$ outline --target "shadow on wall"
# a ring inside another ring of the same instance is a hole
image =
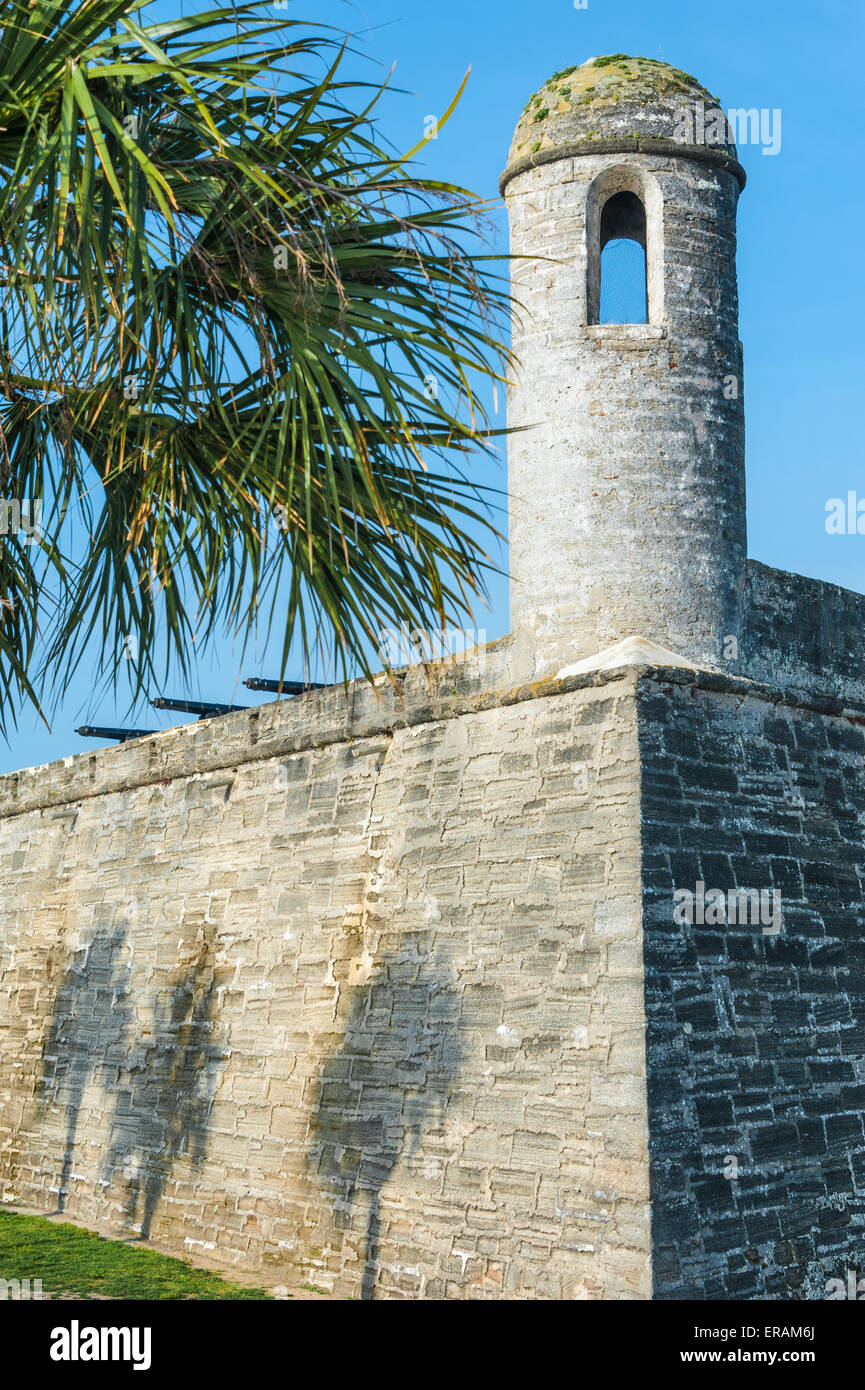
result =
[[[213,960],[213,928],[209,924],[201,935],[194,960],[173,969],[165,986],[156,995],[153,1006],[153,1037],[142,1066],[128,1074],[126,1089],[119,1092],[112,1122],[110,1148],[103,1168],[102,1181],[108,1186],[120,1171],[128,1189],[125,1216],[128,1228],[139,1230],[141,1239],[149,1238],[155,1213],[177,1158],[182,1155],[199,1168],[206,1154],[208,1124],[223,1054],[214,1037],[215,974]]]
[[[399,1163],[418,1157],[422,1144],[442,1135],[448,1093],[457,1080],[461,1063],[460,996],[452,983],[455,973],[440,950],[424,959],[393,953],[376,962],[374,978],[351,989],[342,1045],[326,1062],[319,1076],[311,1124],[313,1145],[307,1158],[333,1210],[337,1230],[351,1230],[360,1208],[364,1243],[361,1299],[374,1299],[379,1272],[379,1251],[383,1236],[382,1193]]]
[[[151,1028],[144,1034],[138,1029],[146,1015],[132,1005],[124,926],[107,937],[96,937],[74,959],[57,994],[53,1022],[43,1054],[43,1102],[65,1108],[66,1126],[59,1210],[64,1210],[83,1096],[90,1085],[97,1084],[102,1097],[102,1111],[111,1113],[108,1152],[102,1167],[101,1182],[106,1189],[118,1175],[127,1188],[124,1220],[146,1240],[176,1160],[182,1154],[199,1166],[205,1156],[209,1118],[224,1050],[213,1041],[215,988],[212,927],[207,926],[196,945],[194,959],[173,969],[153,998]]]
[[[42,1105],[62,1109],[65,1119],[63,1149],[57,1211],[65,1210],[83,1100],[88,1087],[95,1085],[106,1100],[116,1091],[129,1046],[132,1023],[129,957],[125,922],[106,935],[98,935],[77,952],[67,970],[55,996],[51,1026],[42,1051],[41,1083],[37,1091]]]

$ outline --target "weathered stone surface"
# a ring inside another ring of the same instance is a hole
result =
[[[829,583],[777,570],[749,559],[746,574],[742,671],[756,679],[861,701],[865,700],[865,654],[862,637],[865,632],[865,596]]]
[[[860,1267],[865,1229],[865,793],[862,770],[865,735],[860,716],[852,719],[679,684],[643,682],[638,709],[642,755],[647,1051],[655,1298],[825,1298],[827,1282]],[[711,925],[673,921],[673,892],[700,882],[723,891],[740,886],[765,887],[781,894],[781,931],[768,934],[749,920]]]
[[[719,103],[697,79],[661,60],[619,54],[593,59],[559,70],[531,97],[519,118],[501,183],[503,189],[528,163],[561,157],[561,152],[584,155],[604,146],[618,153],[631,152],[638,145],[647,151],[672,144],[695,160],[713,159],[739,171],[736,148]],[[719,123],[719,137],[708,143],[695,144],[695,106],[702,108],[704,129],[709,124],[714,137]],[[684,130],[690,129],[690,139],[684,138]]]
[[[740,636],[746,550],[743,391],[735,254],[739,179],[732,168],[700,162],[689,145],[657,151],[651,139],[627,153],[620,147],[622,130],[673,129],[677,112],[708,94],[664,64],[628,63],[581,66],[555,84],[572,88],[562,112],[542,92],[540,108],[529,107],[517,129],[505,191],[510,225],[514,298],[513,344],[520,364],[508,397],[508,423],[519,431],[509,439],[511,614],[515,659],[529,678],[548,674],[638,634],[704,666],[726,669],[725,641]],[[636,194],[645,208],[649,321],[624,325],[596,323],[591,302],[600,282],[599,218],[604,202],[620,190]],[[517,158],[532,129],[548,162],[525,168]]]
[[[4,1198],[128,1232],[141,1230],[164,1248],[284,1278],[305,1276],[340,1293],[404,1297],[572,1297],[603,1288],[610,1297],[647,1297],[650,1293],[646,1113],[642,1025],[637,752],[633,678],[509,695],[449,718],[446,705],[392,713],[355,691],[374,733],[327,721],[298,702],[228,718],[212,729],[176,733],[33,772],[8,789],[0,825],[0,864],[6,884],[0,939],[0,1179]],[[187,772],[192,744],[213,764],[205,774]]]
[[[0,820],[0,864],[7,884],[0,935],[0,1178],[4,1200],[70,1214],[118,1232],[143,1231],[164,1248],[349,1294],[401,1297],[817,1297],[856,1260],[865,1220],[865,1061],[862,952],[865,809],[862,709],[702,671],[601,673],[519,690],[404,702],[387,716],[375,702],[376,731],[311,746],[308,709],[287,704],[232,718],[221,767],[189,776],[184,739],[167,733],[149,781],[133,747],[105,754],[105,790],[47,806],[45,794],[62,770],[69,794],[90,788],[91,757],[29,774],[26,811],[11,794]],[[717,889],[772,887],[783,896],[783,930],[769,937],[752,924],[674,924],[673,891],[702,881]],[[259,740],[240,737],[261,724],[279,753],[261,759]]]

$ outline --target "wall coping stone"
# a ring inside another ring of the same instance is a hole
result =
[[[458,690],[461,673],[433,671],[429,683],[418,668],[410,672],[402,695],[389,684],[374,690],[365,679],[311,693],[306,697],[276,702],[191,724],[178,726],[120,745],[78,755],[0,776],[0,820],[40,810],[53,810],[91,798],[184,778],[195,778],[265,760],[374,737],[391,736],[400,729],[462,717],[539,699],[625,684],[634,691],[644,679],[655,685],[684,686],[758,700],[865,724],[865,703],[845,701],[796,688],[775,686],[742,677],[700,669],[631,665],[558,679],[551,678],[509,687]],[[447,681],[453,693],[439,693]]]

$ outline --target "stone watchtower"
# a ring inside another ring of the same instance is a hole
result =
[[[810,1299],[844,1296],[865,1241],[865,596],[746,560],[734,215],[743,177],[718,106],[694,80],[659,62],[608,57],[554,76],[523,114],[503,180],[516,256],[518,378],[509,406],[512,525],[513,634],[471,661],[412,668],[403,681],[325,688],[0,778],[0,1201],[69,1218],[284,1284],[367,1298]],[[631,281],[614,279],[621,254],[635,253]],[[634,291],[628,315],[609,287]]]
[[[663,62],[619,57],[593,59],[557,74],[530,100],[518,123],[501,184],[510,220],[516,298],[513,343],[520,364],[509,397],[509,424],[521,431],[509,439],[511,622],[517,660],[525,675],[546,676],[630,637],[641,636],[703,667],[735,669],[745,582],[746,542],[742,368],[735,261],[737,199],[746,179],[716,99],[692,78]],[[645,322],[602,323],[603,248],[622,237],[636,241],[645,250]]]

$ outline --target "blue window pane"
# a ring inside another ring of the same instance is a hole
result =
[[[647,323],[646,255],[642,245],[631,239],[620,238],[609,241],[601,253],[601,268],[600,323]]]

